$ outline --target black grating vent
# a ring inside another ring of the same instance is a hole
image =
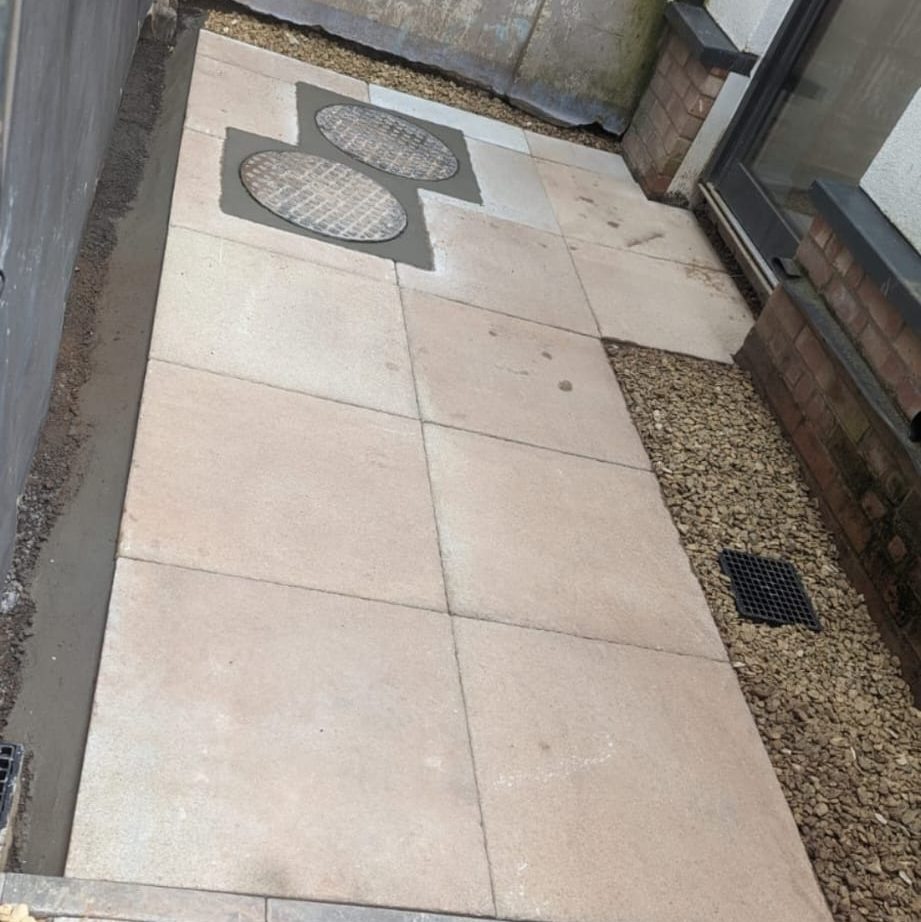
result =
[[[13,792],[20,770],[22,755],[22,748],[16,745],[0,742],[0,830],[5,826],[12,801]]]
[[[731,587],[739,614],[751,620],[776,625],[798,625],[817,631],[821,631],[821,625],[795,568],[787,560],[767,558],[725,548],[719,555],[720,567],[731,579]]]

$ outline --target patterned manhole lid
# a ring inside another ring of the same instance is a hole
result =
[[[251,195],[261,204],[280,217],[298,226],[323,235],[344,240],[362,242],[377,242],[390,240],[398,236],[406,227],[407,219],[404,209],[390,192],[374,180],[345,165],[297,151],[265,151],[248,156],[239,168],[242,182]]]
[[[327,140],[339,149],[372,166],[395,175],[415,180],[430,181],[444,180],[454,176],[459,167],[456,157],[442,141],[418,126],[389,113],[359,105],[333,105],[319,110],[315,117],[318,128]]]

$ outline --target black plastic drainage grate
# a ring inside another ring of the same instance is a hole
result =
[[[16,745],[0,742],[0,830],[4,827],[7,821],[7,817],[12,801],[13,790],[19,773],[22,755],[22,748]]]
[[[812,604],[793,565],[786,560],[768,558],[725,548],[719,555],[720,567],[731,579],[731,587],[739,613],[745,618],[774,625],[799,625],[815,631],[821,631],[821,626]]]

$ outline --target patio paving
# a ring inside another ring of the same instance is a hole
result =
[[[104,648],[67,869],[70,877],[311,901],[239,904],[246,918],[420,922],[419,912],[553,922],[828,922],[828,915],[794,824],[601,345],[598,333],[727,361],[748,330],[746,308],[690,214],[644,200],[619,159],[203,34],[191,92]],[[430,272],[353,248],[232,217],[221,210],[223,136],[232,127],[295,143],[295,83],[313,84],[463,132],[484,204],[461,204],[427,187],[420,191],[435,260]],[[129,889],[75,883],[72,896],[47,896],[62,915],[101,886],[99,907],[130,920]],[[201,897],[194,912],[224,900]]]

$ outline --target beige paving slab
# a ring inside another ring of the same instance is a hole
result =
[[[731,277],[726,273],[683,263],[652,258],[634,252],[578,242],[571,244],[573,258],[603,335],[660,349],[688,354],[728,363],[741,346],[754,320]]]
[[[399,292],[396,286],[217,238],[174,226],[167,243],[150,354],[161,359],[412,417],[417,411]]]
[[[450,608],[455,613],[708,657],[725,658],[725,652],[706,603],[660,495],[657,481],[652,473],[427,424],[426,439]]]
[[[223,36],[203,29],[199,34],[197,54],[202,55],[258,73],[270,78],[292,83],[302,82],[363,101],[368,101],[368,86],[366,82],[343,74]]]
[[[68,862],[68,873],[205,889],[492,913],[490,887],[450,622],[447,615],[122,559],[118,566]]]
[[[290,256],[330,266],[371,278],[395,282],[394,262],[371,254],[357,252],[331,243],[259,224],[224,213],[221,208],[221,167],[223,155],[223,140],[189,129],[183,133],[170,216],[171,225],[183,227]]]
[[[435,269],[428,271],[399,263],[397,272],[401,286],[512,315],[596,336],[597,327],[565,244],[559,236],[447,204],[442,199],[426,198],[425,209],[435,260]]]
[[[149,363],[121,531],[120,554],[126,556],[432,608],[444,608],[444,593],[419,422],[155,361]]]
[[[186,127],[223,138],[228,126],[293,144],[297,142],[299,132],[297,118],[295,84],[262,75],[247,69],[198,54],[195,62],[186,111]]]
[[[529,149],[524,133],[521,129],[503,122],[371,83],[368,94],[372,104],[435,123],[452,127],[462,132],[468,137],[527,153]]]
[[[602,347],[596,339],[462,305],[419,292],[405,291],[403,297],[415,373],[423,417],[441,424],[479,431],[510,439],[642,467],[650,465]]]
[[[831,922],[793,820],[731,668],[726,664],[481,622],[457,620],[456,632],[499,916],[566,922]]]
[[[525,134],[530,151],[533,157],[580,168],[605,175],[629,183],[634,182],[630,173],[622,157],[611,152],[600,150],[557,138],[525,130]]]
[[[447,915],[426,913],[422,915],[414,910],[402,910],[369,906],[347,905],[289,900],[269,899],[267,903],[267,922],[474,922],[474,917],[462,917],[455,914]]]
[[[615,247],[665,259],[718,269],[723,267],[691,211],[648,201],[635,184],[560,164],[538,161],[538,167],[561,229],[567,238]]]
[[[468,140],[468,149],[483,201],[482,205],[469,207],[484,209],[487,214],[556,234],[560,233],[553,209],[547,196],[533,159],[527,154],[496,145],[474,140]]]

